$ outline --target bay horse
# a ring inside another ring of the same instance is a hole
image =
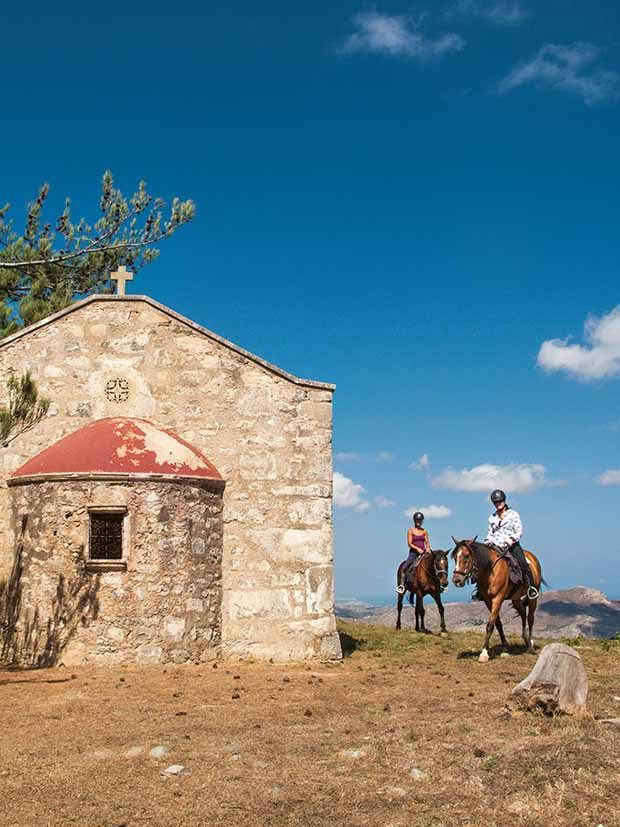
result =
[[[448,587],[448,552],[438,549],[429,553],[425,552],[415,568],[409,571],[404,582],[405,590],[410,592],[409,600],[412,606],[415,598],[415,631],[430,634],[424,625],[425,610],[423,604],[424,596],[430,594],[436,602],[439,612],[442,633],[447,631],[444,618],[444,609],[441,599],[441,593]],[[396,630],[401,629],[401,616],[404,593],[398,593]],[[399,565],[396,582],[401,583],[400,574],[406,562]]]
[[[495,548],[476,541],[476,537],[470,540],[457,540],[453,537],[455,547],[451,555],[456,564],[451,581],[458,587],[462,587],[474,576],[476,580],[479,597],[485,602],[490,614],[487,624],[484,645],[479,657],[479,662],[486,663],[489,659],[488,648],[491,636],[496,627],[499,634],[503,650],[508,651],[508,645],[500,616],[501,607],[504,600],[510,599],[522,622],[522,635],[528,651],[534,653],[535,649],[532,634],[538,599],[527,598],[525,583],[513,584],[510,579],[510,568],[508,560]],[[529,565],[534,585],[538,591],[543,581],[540,562],[533,553],[523,549]]]

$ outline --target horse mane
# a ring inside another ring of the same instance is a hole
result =
[[[457,551],[460,546],[466,543],[473,554],[475,566],[479,571],[487,569],[491,567],[492,563],[490,556],[491,549],[485,544],[474,541],[465,540],[457,543],[451,554],[452,560],[456,562]]]
[[[480,571],[491,568],[492,562],[490,556],[490,549],[486,544],[475,542],[470,544],[473,554],[476,568]]]

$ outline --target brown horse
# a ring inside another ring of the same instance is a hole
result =
[[[490,615],[486,629],[486,636],[479,661],[484,663],[489,661],[488,647],[491,636],[496,626],[505,652],[509,649],[499,612],[504,601],[509,598],[522,620],[522,632],[525,643],[530,653],[535,651],[532,635],[537,599],[526,598],[526,588],[523,583],[513,584],[510,579],[509,562],[496,548],[476,542],[476,536],[471,540],[457,540],[453,537],[455,545],[452,555],[455,565],[452,580],[457,587],[462,587],[474,576],[476,580],[479,597],[486,603]],[[532,574],[533,584],[538,591],[543,580],[540,563],[533,553],[523,549]]]
[[[438,549],[423,554],[415,569],[409,571],[404,584],[405,588],[410,594],[409,601],[413,605],[415,596],[415,631],[430,634],[424,625],[425,612],[423,604],[424,596],[430,594],[436,602],[440,614],[441,632],[447,632],[444,617],[444,609],[441,599],[441,593],[448,587],[448,553]],[[401,629],[401,616],[404,593],[398,593],[396,629]],[[401,582],[400,575],[405,562],[398,567],[397,582]]]

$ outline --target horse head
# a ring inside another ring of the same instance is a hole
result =
[[[474,565],[474,556],[473,545],[477,539],[477,534],[473,539],[467,540],[457,540],[452,536],[455,546],[451,554],[452,558],[455,562],[455,567],[452,578],[453,584],[458,587],[464,587],[466,583],[471,576]]]
[[[449,565],[448,558],[448,552],[440,549],[433,550],[434,572],[439,582],[441,593],[448,587],[448,569]]]

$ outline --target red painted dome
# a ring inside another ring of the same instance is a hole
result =
[[[26,477],[56,475],[150,475],[218,480],[222,478],[215,466],[200,452],[173,432],[161,428],[145,420],[118,417],[97,420],[64,437],[29,460],[11,475],[11,479]]]

